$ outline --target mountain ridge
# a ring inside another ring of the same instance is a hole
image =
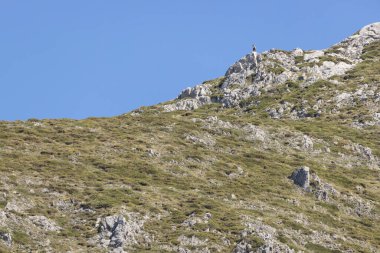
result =
[[[235,253],[266,252],[378,252],[380,243],[380,105],[380,23],[374,23],[333,47],[320,51],[270,51],[259,54],[249,54],[230,67],[225,76],[185,90],[175,100],[152,106],[140,108],[129,113],[109,118],[90,118],[82,120],[55,119],[0,122],[0,252],[174,252],[185,253],[231,252]]]
[[[364,27],[354,34],[327,49],[321,50],[310,50],[306,52],[299,48],[289,51],[274,49],[259,54],[255,51],[248,54],[231,66],[227,71],[224,77],[223,82],[216,93],[222,93],[224,97],[214,97],[209,84],[198,85],[193,88],[186,88],[177,98],[189,98],[185,101],[179,101],[174,105],[164,107],[167,111],[180,109],[185,110],[190,110],[212,102],[221,102],[225,107],[236,106],[240,101],[249,97],[260,95],[260,89],[271,89],[273,85],[283,84],[287,81],[302,81],[299,85],[307,85],[321,79],[326,80],[333,76],[341,76],[361,61],[360,56],[365,45],[380,39],[380,22],[375,22]],[[246,90],[236,89],[228,89],[235,85],[240,86]]]

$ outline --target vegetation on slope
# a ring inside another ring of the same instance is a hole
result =
[[[223,109],[217,104],[208,105],[191,112],[178,111],[165,113],[160,106],[144,107],[131,113],[111,118],[91,118],[83,120],[35,120],[8,122],[0,122],[0,192],[4,197],[0,201],[0,210],[7,210],[6,205],[14,202],[21,208],[11,211],[20,221],[2,229],[13,234],[13,246],[9,250],[34,251],[43,249],[40,243],[41,233],[51,241],[50,247],[56,252],[85,250],[102,251],[88,241],[98,233],[95,226],[97,218],[118,213],[122,209],[151,217],[144,225],[144,230],[154,237],[153,243],[130,245],[130,252],[164,252],[162,245],[181,246],[179,235],[207,240],[207,246],[211,252],[231,252],[237,243],[243,239],[242,232],[245,228],[245,221],[258,221],[277,229],[279,241],[296,250],[327,252],[345,251],[351,249],[358,252],[370,252],[368,247],[379,250],[380,240],[380,202],[379,171],[370,168],[363,163],[347,167],[339,158],[344,154],[348,157],[351,151],[344,148],[346,144],[357,143],[371,148],[374,155],[380,156],[380,127],[352,128],[349,123],[356,117],[365,117],[369,110],[363,103],[354,108],[343,109],[335,114],[327,113],[299,120],[287,118],[276,120],[267,116],[266,108],[285,100],[301,107],[300,101],[306,100],[315,102],[319,97],[328,100],[336,90],[349,92],[364,83],[380,84],[379,61],[380,43],[374,43],[365,49],[364,61],[340,79],[340,85],[327,81],[320,81],[308,87],[300,87],[295,83],[288,83],[249,101],[253,105],[242,109]],[[320,177],[348,196],[358,196],[364,201],[370,201],[372,208],[368,214],[362,215],[348,211],[354,208],[347,201],[333,197],[331,202],[320,201],[311,193],[303,192],[288,179],[293,170],[302,165],[308,166]],[[22,219],[36,215],[42,215],[56,222],[62,228],[61,232],[45,232],[33,227],[27,228]],[[262,141],[247,139],[247,133],[243,128],[248,125],[259,127],[274,136],[285,136],[283,140],[279,139],[278,149]],[[297,135],[306,135],[316,140],[315,152],[311,155],[308,151],[293,146],[284,140],[290,140]],[[212,215],[208,223],[198,223],[190,227],[182,223],[191,216],[202,217],[207,213]],[[317,230],[335,238],[333,243],[326,241],[303,241],[303,237],[311,239]],[[235,127],[222,127],[208,123],[212,115],[220,120],[232,123]],[[257,248],[264,243],[258,234],[252,233],[246,240]],[[59,201],[72,204],[72,209],[66,211],[59,208]],[[190,249],[203,248],[206,245],[190,246]],[[326,144],[331,151],[325,151]]]

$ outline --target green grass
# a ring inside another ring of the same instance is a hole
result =
[[[140,116],[134,116],[130,113],[111,118],[90,118],[83,120],[35,120],[8,122],[0,122],[0,173],[7,176],[0,186],[0,192],[7,192],[7,200],[18,199],[19,195],[33,201],[33,207],[15,215],[24,218],[30,215],[43,215],[57,222],[64,229],[58,234],[44,234],[51,242],[56,251],[80,251],[93,250],[86,240],[96,234],[95,223],[98,217],[116,214],[122,209],[148,215],[162,215],[159,220],[148,220],[143,228],[155,237],[157,244],[132,248],[131,252],[161,252],[159,245],[168,244],[177,245],[179,235],[193,235],[208,240],[213,245],[221,245],[224,237],[232,243],[224,249],[231,251],[234,244],[241,240],[241,232],[245,229],[242,216],[257,219],[276,228],[280,235],[278,239],[292,248],[300,250],[305,249],[296,237],[285,233],[286,229],[301,231],[306,235],[311,235],[313,230],[326,230],[349,238],[341,249],[348,247],[365,252],[365,247],[360,242],[365,241],[375,246],[380,244],[379,217],[356,217],[344,211],[350,207],[344,200],[337,198],[327,203],[319,201],[310,193],[302,192],[286,178],[300,165],[308,165],[323,179],[341,192],[354,195],[357,185],[365,185],[365,191],[359,195],[363,200],[371,200],[376,214],[380,211],[379,202],[378,172],[363,165],[355,165],[351,169],[337,161],[341,154],[349,155],[353,152],[343,147],[350,143],[359,143],[371,148],[374,155],[380,156],[379,127],[359,129],[350,127],[351,115],[368,114],[364,107],[351,108],[348,117],[345,110],[336,115],[327,113],[301,120],[282,119],[278,120],[269,119],[266,109],[284,101],[292,102],[297,109],[305,105],[300,102],[306,99],[310,106],[320,98],[327,101],[333,97],[335,91],[351,91],[364,81],[378,82],[378,44],[372,44],[365,49],[364,61],[340,79],[346,85],[338,85],[328,81],[319,81],[307,87],[300,86],[301,80],[286,83],[241,103],[242,108],[221,108],[221,104],[212,104],[190,112],[175,112],[163,113],[159,106],[142,107]],[[314,146],[322,149],[327,142],[331,150],[329,154],[323,152],[311,155],[303,150],[292,148],[286,141],[297,133],[312,136],[317,142]],[[282,150],[259,141],[247,141],[247,133],[241,128],[249,124],[259,126],[277,137],[278,144]],[[17,225],[11,224],[15,243],[21,250],[40,251],[29,235]],[[193,122],[194,118],[205,120],[210,115],[237,125],[236,129],[208,128],[203,122]],[[199,223],[190,229],[181,224],[192,214],[201,217],[208,212],[213,215],[208,223]],[[202,138],[209,135],[215,140],[215,146],[196,145],[184,137],[190,134]],[[221,96],[220,86],[225,79],[219,78],[208,82],[215,96]],[[58,200],[73,202],[71,208],[77,211],[61,211],[52,204]],[[305,248],[311,252],[334,252],[321,245],[308,243]],[[255,248],[261,246],[263,241],[253,233],[246,238]],[[308,222],[308,226],[296,221],[298,214],[303,214]],[[149,157],[148,152],[149,148],[159,152],[160,157]],[[238,166],[244,170],[243,175],[233,178],[228,176],[238,172]],[[81,205],[89,208],[96,213],[79,212]],[[293,199],[299,201],[299,205],[290,204]],[[4,200],[0,205],[1,210],[7,205]],[[360,241],[349,241],[353,237]]]
[[[332,250],[324,247],[320,245],[311,243],[307,243],[306,246],[306,248],[312,252],[319,253],[339,253],[342,251],[336,250]]]

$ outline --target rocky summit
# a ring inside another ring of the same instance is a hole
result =
[[[254,49],[231,66],[223,76],[183,90],[176,99],[111,118],[90,118],[83,120],[55,119],[0,122],[0,252],[165,252],[194,253],[229,252],[233,253],[332,252],[380,252],[380,23],[373,23],[364,27],[349,37],[327,49],[319,50],[304,50],[297,48],[291,51],[275,49],[260,53]]]

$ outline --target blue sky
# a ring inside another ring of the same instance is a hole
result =
[[[182,89],[223,75],[229,66],[251,50],[251,43],[255,43],[260,52],[271,48],[292,49],[298,47],[306,49],[321,49],[340,41],[368,23],[380,21],[380,0],[286,0],[235,0],[114,0],[110,1],[86,0],[68,0],[62,1],[40,0],[31,1],[27,0],[8,1],[2,0],[0,4],[0,120],[10,120],[34,118],[84,118],[92,116],[111,116],[121,114],[144,105],[150,105],[174,98]]]

